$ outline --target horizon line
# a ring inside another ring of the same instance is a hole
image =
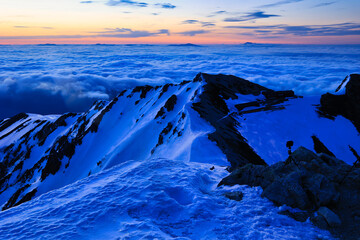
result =
[[[261,43],[253,42],[231,43],[219,43],[203,44],[191,43],[187,42],[185,43],[36,43],[20,44],[22,43],[16,44],[18,43],[12,44],[1,44],[0,42],[0,46],[52,46],[73,45],[93,45],[97,46],[106,45],[116,45],[120,46],[131,45],[147,45],[151,46],[152,45],[167,46],[171,45],[175,46],[179,45],[198,46],[203,46],[224,45],[230,45],[228,46],[235,45],[281,45],[330,45],[334,46],[339,45],[337,46],[350,45],[360,45],[360,43]]]

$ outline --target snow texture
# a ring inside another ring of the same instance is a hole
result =
[[[166,87],[152,88],[142,97],[143,92],[128,90],[119,95],[117,99],[110,102],[102,102],[98,108],[96,103],[89,111],[82,114],[67,118],[67,126],[60,126],[47,137],[44,144],[39,144],[35,136],[42,126],[36,127],[35,123],[38,119],[55,121],[60,116],[44,117],[32,115],[15,123],[13,127],[4,130],[0,135],[8,135],[0,141],[0,150],[6,149],[9,145],[14,144],[13,149],[31,149],[28,158],[20,157],[7,172],[12,176],[4,183],[5,188],[0,194],[0,206],[3,207],[11,196],[19,189],[24,186],[28,186],[20,195],[17,201],[36,188],[36,196],[61,187],[100,171],[128,160],[136,160],[140,161],[153,158],[164,158],[182,161],[202,162],[224,166],[230,165],[225,156],[215,143],[208,139],[207,135],[215,129],[198,115],[191,107],[192,101],[196,101],[196,93],[200,93],[202,82],[190,82],[180,85],[170,85]],[[51,155],[51,148],[58,145],[59,140],[65,136],[68,142],[75,141],[80,142],[75,147],[74,153],[71,157],[64,156],[58,170],[53,174],[49,174],[44,178],[44,167],[50,160],[40,161],[45,156]],[[162,116],[156,117],[173,94],[177,96],[176,103],[171,111],[166,110]],[[89,131],[83,136],[81,123],[86,124],[85,130],[90,128],[98,116],[104,112],[103,116],[96,131]],[[11,131],[11,130],[26,121],[29,126],[19,131]],[[30,134],[29,141],[24,143],[23,137],[31,128],[35,129]],[[23,162],[23,166],[19,170],[15,167]],[[4,153],[0,152],[0,159],[4,160]],[[164,131],[170,123],[171,127],[168,131]],[[24,173],[32,171],[33,175]],[[83,138],[78,141],[79,134]],[[109,112],[103,111],[109,107]],[[22,179],[25,174],[27,179]]]
[[[277,208],[269,201],[260,197],[261,189],[243,186],[220,188],[215,188],[219,181],[228,174],[222,167],[217,167],[213,170],[208,170],[214,165],[195,163],[186,163],[181,161],[162,159],[153,159],[145,161],[128,161],[110,169],[84,179],[62,188],[47,193],[31,201],[0,213],[0,238],[11,240],[34,239],[184,239],[332,239],[329,233],[316,228],[308,222],[302,223],[277,213],[283,207]],[[244,199],[239,202],[230,200],[223,196],[224,192],[240,191],[244,191]]]

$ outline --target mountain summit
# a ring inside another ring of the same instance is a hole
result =
[[[296,96],[293,91],[276,91],[234,76],[199,73],[193,81],[185,81],[179,84],[168,84],[161,86],[141,86],[122,91],[117,97],[110,101],[97,101],[87,112],[80,114],[71,113],[45,116],[22,113],[0,122],[0,205],[3,210],[19,205],[53,189],[57,189],[81,179],[130,160],[141,161],[148,159],[168,159],[186,162],[195,162],[211,164],[215,166],[225,166],[231,171],[248,163],[259,165],[270,165],[287,158],[286,141],[293,140],[296,147],[302,146],[319,151],[319,146],[323,146],[336,157],[351,163],[355,161],[354,157],[348,149],[348,144],[359,150],[360,137],[351,121],[342,116],[329,118],[320,108],[320,97],[306,97]]]

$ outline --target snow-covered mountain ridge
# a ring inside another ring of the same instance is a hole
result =
[[[245,186],[223,187],[216,187],[219,181],[228,174],[226,170],[220,167],[210,170],[213,165],[208,164],[165,159],[149,159],[144,161],[128,161],[75,182],[62,188],[51,191],[19,206],[0,212],[0,239],[14,240],[37,239],[57,240],[62,239],[104,240],[155,239],[163,240],[174,239],[182,239],[186,240],[195,239],[250,239],[332,239],[329,232],[316,228],[309,222],[302,223],[283,215],[277,214],[288,207],[276,207],[268,200],[260,197],[261,188],[253,188]],[[224,194],[235,193],[242,191],[244,195],[241,201],[229,200]]]
[[[247,163],[262,164],[270,164],[283,160],[287,157],[286,141],[293,140],[296,147],[301,145],[316,150],[316,143],[320,142],[339,158],[351,163],[355,160],[348,148],[348,144],[359,150],[360,137],[352,123],[341,115],[330,119],[322,116],[315,105],[320,103],[320,97],[298,97],[291,91],[274,91],[237,77],[225,75],[210,75],[200,73],[191,81],[154,87],[144,86],[122,91],[113,101],[98,101],[86,113],[43,116],[32,114],[20,114],[0,122],[0,206],[4,210],[20,204],[49,191],[65,186],[85,177],[130,160],[139,161],[162,158],[188,162],[195,162],[211,164],[217,166],[229,166],[229,170]]]

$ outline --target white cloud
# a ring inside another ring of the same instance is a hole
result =
[[[232,74],[277,90],[294,89],[299,95],[318,94],[333,90],[338,83],[349,73],[360,72],[359,62],[360,48],[355,46],[299,46],[254,45],[250,46],[219,46],[191,48],[179,47],[135,45],[129,46],[124,45],[120,46],[0,46],[1,55],[0,76],[0,118],[23,112],[48,113],[60,113],[70,111],[84,111],[97,99],[110,99],[118,94],[122,89],[143,84],[159,85],[168,82],[179,82],[193,79],[198,72]],[[20,59],[19,52],[22,54]]]

